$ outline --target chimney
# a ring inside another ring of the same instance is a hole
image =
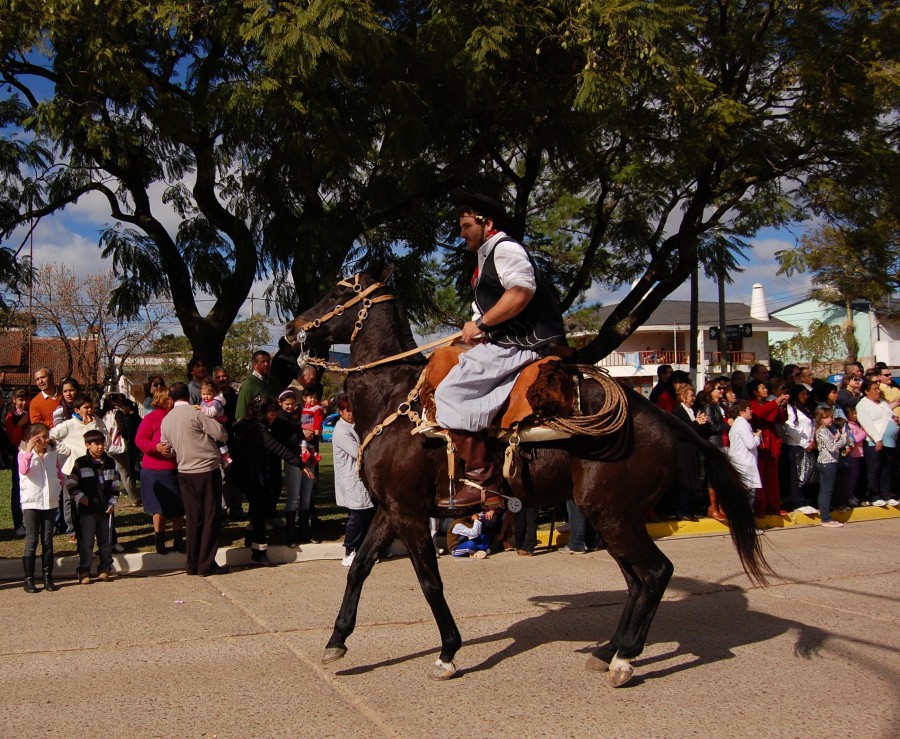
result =
[[[769,320],[769,316],[762,283],[755,283],[752,288],[752,293],[750,311],[751,318],[765,321]]]

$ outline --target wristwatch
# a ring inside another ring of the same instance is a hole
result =
[[[476,326],[481,332],[486,333],[488,332],[489,328],[483,321],[477,321]]]

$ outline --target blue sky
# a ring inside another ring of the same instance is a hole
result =
[[[34,233],[34,258],[36,263],[63,262],[80,275],[90,274],[112,266],[100,258],[98,241],[101,230],[112,223],[105,198],[92,194],[54,217],[43,219]],[[749,303],[753,284],[759,282],[764,286],[769,311],[803,299],[809,290],[809,276],[796,274],[792,279],[777,275],[778,263],[774,253],[793,246],[806,230],[802,225],[787,229],[765,229],[748,242],[753,246],[748,250],[743,272],[734,277],[734,283],[726,287],[726,300]],[[588,302],[615,303],[627,293],[627,287],[613,293],[595,288],[588,295]],[[700,300],[717,300],[717,287],[715,281],[701,277]],[[172,212],[161,208],[159,216],[172,234],[175,230],[179,218]],[[255,313],[263,309],[261,299],[267,283],[258,281],[253,289]],[[689,299],[689,286],[685,283],[669,297],[675,299]],[[207,296],[197,296],[200,309],[212,307],[212,300]],[[182,333],[174,318],[165,331],[175,333]],[[250,315],[252,302],[248,299],[241,312],[242,318]],[[273,337],[277,332],[278,322],[273,319]]]

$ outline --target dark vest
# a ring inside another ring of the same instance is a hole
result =
[[[517,347],[538,351],[549,344],[564,344],[564,329],[560,306],[556,297],[541,277],[530,256],[525,252],[534,269],[537,288],[526,308],[514,318],[489,328],[488,335],[492,343],[508,347]],[[500,238],[493,246],[484,263],[475,290],[475,305],[482,316],[499,301],[505,290],[499,278],[494,260],[494,253],[498,245],[506,241],[515,243],[512,238]]]

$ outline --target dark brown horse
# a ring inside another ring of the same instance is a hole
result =
[[[745,571],[756,581],[763,581],[767,567],[761,552],[747,489],[723,453],[676,419],[656,408],[637,393],[627,392],[629,421],[616,438],[577,437],[543,444],[522,444],[521,489],[516,491],[526,506],[548,506],[572,498],[596,529],[625,577],[628,593],[621,619],[611,640],[596,649],[588,661],[587,668],[609,670],[612,686],[622,685],[632,677],[631,660],[641,654],[654,616],[674,568],[649,536],[645,524],[649,510],[672,483],[677,437],[689,437],[704,457],[710,481],[731,524],[732,538]],[[324,655],[326,664],[346,655],[346,640],[354,630],[361,589],[379,554],[396,537],[404,543],[440,631],[441,652],[431,677],[444,680],[455,674],[454,657],[461,645],[460,635],[444,596],[436,555],[429,529],[429,516],[448,515],[435,509],[436,494],[447,487],[447,456],[444,442],[409,435],[414,425],[404,416],[384,428],[365,448],[362,478],[379,505],[374,522],[350,569],[343,601]],[[389,272],[378,276],[364,273],[338,283],[321,302],[286,325],[286,335],[293,348],[301,349],[300,339],[316,344],[350,343],[350,367],[358,367],[417,348],[408,323],[385,285]],[[419,353],[347,375],[346,386],[354,412],[356,429],[362,440],[406,401],[427,360]],[[599,382],[585,381],[580,400],[583,413],[590,414],[603,403],[603,388]]]

